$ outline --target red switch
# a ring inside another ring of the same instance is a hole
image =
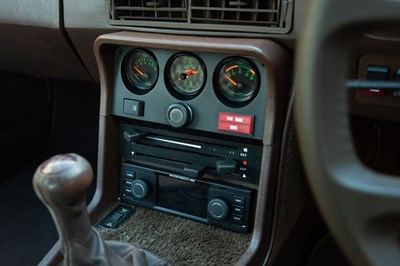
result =
[[[219,115],[218,126],[218,130],[231,132],[244,134],[248,135],[252,135],[253,131],[253,116],[220,112]]]

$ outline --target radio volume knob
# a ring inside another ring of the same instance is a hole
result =
[[[135,199],[143,199],[148,195],[149,191],[149,189],[147,184],[144,180],[138,179],[140,180],[135,180],[133,181],[131,186],[132,194],[133,195]]]
[[[228,216],[229,212],[229,208],[226,202],[223,200],[219,198],[215,198],[215,199],[210,200],[208,204],[208,209],[207,207],[209,217],[213,219],[218,221],[223,220]]]

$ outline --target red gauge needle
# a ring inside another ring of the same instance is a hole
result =
[[[225,74],[224,76],[235,86],[237,86],[237,83],[231,79],[228,75]]]
[[[185,70],[181,75],[180,74],[179,80],[185,80],[195,74],[196,74],[200,72],[190,69]]]
[[[142,71],[141,71],[135,66],[132,67],[139,73],[139,74],[143,76],[144,75]]]
[[[186,71],[185,69],[185,73],[186,73],[190,76],[191,76],[198,73],[199,72],[191,69],[187,69]]]

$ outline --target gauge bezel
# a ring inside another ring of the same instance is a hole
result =
[[[174,97],[179,100],[190,100],[196,98],[204,89],[207,82],[207,69],[205,64],[203,60],[198,56],[192,53],[186,52],[178,52],[180,53],[173,54],[168,60],[165,67],[164,72],[164,76],[165,84],[170,94]],[[175,59],[176,59],[181,56],[189,56],[194,58],[199,62],[201,67],[203,71],[204,79],[202,86],[195,92],[193,93],[185,93],[175,88],[174,83],[172,79],[170,74],[171,70],[171,66]]]
[[[220,101],[225,105],[234,108],[240,108],[245,106],[251,103],[257,96],[260,89],[261,82],[261,78],[259,70],[255,63],[250,59],[245,57],[239,56],[232,56],[225,58],[219,62],[214,71],[213,76],[213,86],[215,94]],[[219,76],[223,66],[230,61],[234,61],[235,60],[242,60],[249,64],[256,73],[257,81],[255,88],[250,98],[243,101],[235,100],[229,98],[221,87],[219,80]]]
[[[127,89],[131,92],[138,95],[143,95],[148,93],[155,87],[158,82],[160,70],[159,64],[157,58],[154,54],[154,53],[149,50],[141,48],[136,48],[129,51],[124,55],[121,66],[121,73],[122,79]],[[128,62],[134,53],[136,53],[139,52],[145,53],[152,57],[157,67],[157,76],[154,83],[144,89],[140,88],[129,79],[126,66]]]

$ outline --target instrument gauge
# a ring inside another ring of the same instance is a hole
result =
[[[139,94],[144,94],[150,91],[156,85],[158,78],[159,72],[159,68],[158,63],[154,55],[149,51],[142,49],[134,49],[126,54],[123,60],[122,65],[122,75],[124,82],[126,86],[132,93]]]
[[[260,84],[260,76],[257,67],[248,59],[240,57],[232,57],[224,60],[218,65],[214,74],[214,88],[217,95],[222,102],[233,107],[241,107],[249,103],[255,98],[258,92]]]
[[[171,57],[167,63],[165,71],[165,78],[167,87],[172,95],[177,98],[183,100],[191,99],[197,96],[201,92],[205,85],[206,81],[206,69],[204,64],[201,59],[191,54],[185,53],[180,53]]]

